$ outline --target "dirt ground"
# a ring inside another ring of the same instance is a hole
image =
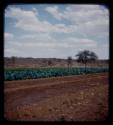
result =
[[[52,78],[37,79],[31,80],[8,81],[5,81],[4,86],[4,116],[7,120],[14,121],[101,121],[106,120],[106,119],[108,115],[108,90],[109,84],[108,77],[108,73],[99,73],[97,74],[83,75],[75,76],[71,76]]]

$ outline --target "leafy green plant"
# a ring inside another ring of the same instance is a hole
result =
[[[76,75],[84,74],[85,72],[85,68],[70,68],[68,71],[68,68],[47,68],[43,69],[39,68],[41,69],[12,69],[14,70],[10,69],[6,69],[4,73],[5,79],[7,81],[17,80],[30,79],[46,78],[51,77],[63,76]],[[108,72],[108,68],[87,68],[86,73],[87,74],[93,73]]]

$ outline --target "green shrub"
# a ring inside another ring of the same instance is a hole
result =
[[[84,74],[87,73],[85,74],[93,73],[108,72],[108,68],[87,68],[85,73],[85,69],[83,68],[69,68],[71,69],[65,68],[46,68],[44,69],[11,69],[5,70],[5,75],[4,73],[5,79],[5,80],[12,81],[10,80],[15,80],[30,79],[34,79],[43,78],[54,77],[61,76],[76,75]]]

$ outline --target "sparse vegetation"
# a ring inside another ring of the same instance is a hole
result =
[[[12,58],[6,57],[5,57],[4,61],[4,65],[5,69],[10,68],[14,69],[17,68],[40,68],[55,67],[66,67],[64,68],[68,67],[67,59],[58,59],[50,58],[52,59],[48,58],[29,58],[15,57],[15,64],[12,63]],[[103,60],[97,59],[99,60],[93,61],[91,63],[91,61],[87,63],[87,67],[108,67],[109,62],[107,61],[109,60]],[[76,62],[78,61],[75,59],[74,60],[73,58],[71,67],[84,67],[84,64],[80,62]],[[50,64],[52,65],[49,65],[48,64],[49,59],[50,61],[51,59],[52,63],[53,64],[49,63]]]

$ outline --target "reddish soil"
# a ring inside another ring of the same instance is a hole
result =
[[[99,73],[97,74],[83,75],[75,76],[71,76],[52,78],[39,79],[29,80],[9,81],[5,81],[4,86],[4,92],[5,98],[4,103],[5,107],[4,116],[7,120],[14,121],[101,121],[106,120],[106,119],[108,115],[108,86],[109,88],[108,81],[108,73]]]

